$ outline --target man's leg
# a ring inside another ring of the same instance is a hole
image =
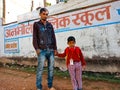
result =
[[[53,84],[53,78],[54,66],[54,51],[50,51],[48,58],[48,88],[52,88]]]
[[[42,76],[43,70],[45,59],[45,51],[43,50],[42,49],[38,57],[38,65],[37,70],[36,81],[36,85],[38,89],[42,90]]]

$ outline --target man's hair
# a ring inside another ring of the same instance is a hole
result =
[[[39,13],[41,14],[43,12],[49,11],[45,8],[41,8]]]
[[[75,37],[71,36],[69,36],[67,40],[67,42],[73,41],[76,42],[75,39]]]

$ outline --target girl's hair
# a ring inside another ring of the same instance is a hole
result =
[[[67,42],[73,41],[76,42],[75,39],[75,37],[71,36],[69,36],[67,40]]]

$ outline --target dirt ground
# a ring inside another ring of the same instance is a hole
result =
[[[24,72],[15,70],[13,70],[6,68],[0,67],[0,90],[36,90],[35,82],[36,78],[36,75],[34,74]],[[120,90],[120,84],[115,83],[111,83],[100,81],[95,81],[83,80],[83,90]],[[54,86],[56,89],[57,90],[72,90],[71,82],[69,78],[63,78],[55,76],[54,79]],[[47,87],[47,76],[45,73],[43,76],[43,90],[48,90]]]

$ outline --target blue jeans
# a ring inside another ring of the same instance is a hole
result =
[[[54,64],[54,51],[52,50],[40,50],[40,54],[38,56],[38,65],[36,79],[36,85],[38,89],[42,90],[42,76],[44,65],[45,60],[47,59],[48,63],[48,87],[51,88],[53,83],[53,78]]]

